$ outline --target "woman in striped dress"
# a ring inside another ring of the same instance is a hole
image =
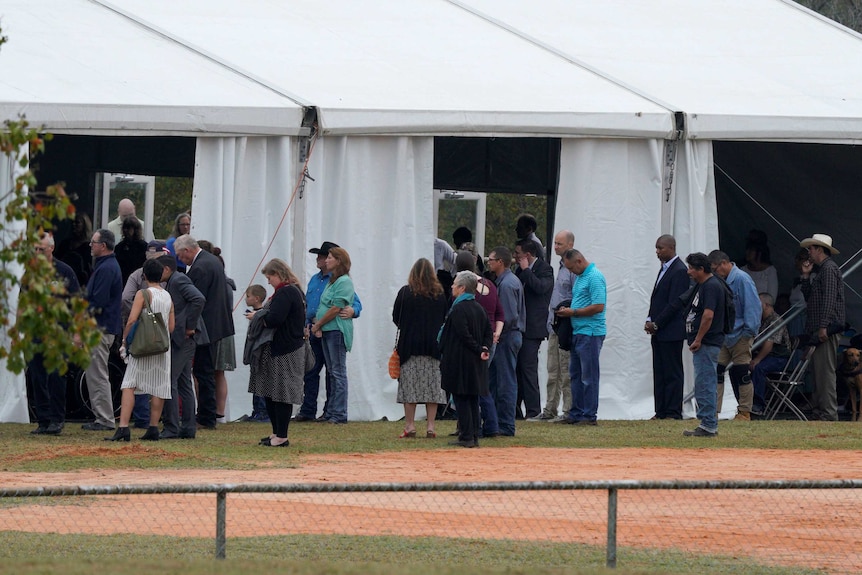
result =
[[[171,399],[170,362],[170,348],[164,353],[144,357],[126,356],[125,341],[131,327],[145,309],[144,291],[149,292],[150,306],[154,313],[161,313],[166,320],[168,335],[174,330],[174,308],[170,294],[160,286],[164,267],[157,259],[151,259],[144,262],[143,271],[148,287],[136,293],[130,314],[124,330],[120,356],[128,359],[128,364],[121,387],[122,391],[120,421],[114,435],[106,440],[113,441],[130,441],[129,422],[134,406],[135,394],[151,394],[150,424],[148,430],[140,439],[154,441],[159,439],[158,423],[161,416],[164,399]]]

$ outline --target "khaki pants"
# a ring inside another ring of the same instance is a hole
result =
[[[570,352],[559,348],[559,341],[556,333],[551,332],[548,341],[548,359],[547,363],[548,373],[546,405],[542,413],[549,417],[557,416],[557,407],[562,396],[561,414],[566,414],[571,408],[572,397],[571,392],[571,382],[569,376],[569,364]]]
[[[841,335],[836,334],[831,336],[824,342],[815,347],[811,357],[811,365],[814,378],[814,390],[812,396],[815,417],[827,421],[838,421],[837,393],[836,382],[837,350]]]
[[[95,422],[111,428],[115,428],[115,421],[111,386],[108,373],[108,359],[116,335],[103,333],[99,344],[92,349],[91,361],[86,371],[86,380],[91,409],[95,417]]]

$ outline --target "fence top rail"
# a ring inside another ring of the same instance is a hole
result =
[[[586,490],[680,490],[813,489],[862,489],[862,480],[854,479],[836,480],[727,480],[657,481],[627,480],[530,482],[398,483],[300,483],[266,484],[249,483],[237,484],[172,484],[52,486],[0,489],[0,498],[43,496],[74,496],[85,495],[203,493],[333,493],[362,492],[414,492],[511,491]]]

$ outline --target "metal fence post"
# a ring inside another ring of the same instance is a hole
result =
[[[615,486],[608,489],[608,511],[607,544],[607,551],[606,566],[609,568],[615,568],[617,559],[617,547],[616,543],[617,527],[617,504],[618,490]]]
[[[216,517],[216,559],[225,559],[226,535],[226,491],[220,490],[216,492],[217,496]]]

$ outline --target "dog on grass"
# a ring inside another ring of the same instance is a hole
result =
[[[857,393],[862,393],[862,350],[855,348],[848,348],[843,352],[840,366],[839,364],[838,374],[848,387],[851,401],[852,417],[851,421],[859,421],[859,405],[857,402]]]

